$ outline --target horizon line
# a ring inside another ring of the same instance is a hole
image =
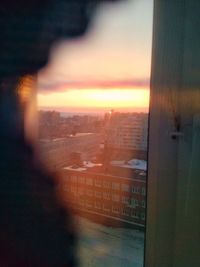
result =
[[[147,107],[139,107],[133,108],[129,107],[121,108],[117,108],[117,109],[113,107],[100,107],[95,108],[91,107],[86,108],[66,107],[60,106],[62,107],[55,107],[51,106],[47,107],[42,106],[38,106],[38,110],[49,110],[62,112],[81,113],[105,113],[111,111],[109,110],[113,110],[116,112],[138,112],[147,113],[149,112],[149,108]]]

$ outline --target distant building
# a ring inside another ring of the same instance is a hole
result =
[[[98,154],[100,148],[100,144],[102,141],[102,135],[93,133],[78,133],[74,135],[70,135],[65,138],[58,138],[50,140],[44,139],[39,140],[39,148],[40,156],[45,165],[52,170],[55,170],[67,165],[70,164],[74,154],[79,155],[81,160],[90,160]]]
[[[113,111],[105,115],[105,129],[106,127],[105,143],[107,147],[116,149],[133,150],[138,150],[147,151],[147,143],[148,121],[148,115],[145,113],[121,113]]]

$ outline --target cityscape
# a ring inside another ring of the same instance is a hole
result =
[[[147,137],[148,117],[148,113],[137,113],[135,112],[123,113],[111,110],[102,116],[88,115],[73,115],[67,118],[60,113],[55,111],[39,111],[39,145],[41,158],[49,170],[60,173],[61,193],[66,202],[74,212],[93,221],[107,225],[116,226],[131,227],[135,229],[145,229],[146,187],[147,151]]]
[[[73,215],[78,235],[78,244],[77,255],[80,267],[143,267],[145,240],[147,180],[147,146],[150,73],[153,7],[153,1],[145,0],[138,1],[130,0],[118,5],[103,5],[96,17],[94,24],[85,39],[62,41],[53,47],[49,64],[39,73],[37,99],[39,124],[38,139],[39,154],[43,163],[54,175],[58,180],[58,193],[63,203]]]

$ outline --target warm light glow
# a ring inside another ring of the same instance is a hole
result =
[[[96,89],[73,89],[63,92],[56,92],[44,95],[38,93],[38,103],[39,107],[53,107],[57,108],[61,107],[65,108],[77,108],[77,110],[83,108],[111,108],[115,109],[120,108],[147,108],[149,104],[149,90],[144,88],[142,89],[130,89],[125,88],[117,89],[100,89],[94,88]]]

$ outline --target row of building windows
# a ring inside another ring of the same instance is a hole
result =
[[[145,220],[145,212],[141,212],[133,210],[132,210],[122,207],[115,205],[114,204],[111,208],[110,205],[104,204],[101,203],[96,201],[93,206],[93,203],[89,201],[80,200],[80,206],[88,208],[93,208],[93,207],[98,210],[102,210],[106,212],[111,212],[117,215],[121,215],[130,216],[134,218]]]
[[[79,183],[88,185],[92,186],[94,185],[97,187],[111,188],[114,190],[120,190],[120,183],[117,182],[103,181],[99,179],[88,178],[82,177],[72,176],[71,179],[71,181],[75,183],[79,182]],[[146,188],[144,187],[132,186],[126,183],[122,183],[121,186],[121,190],[125,192],[130,192],[138,194],[141,193],[142,195],[146,195]]]
[[[89,190],[91,189],[86,190],[82,188],[78,188],[77,192],[76,189],[73,185],[70,190],[71,192],[72,193],[79,196],[86,196],[84,195],[91,197],[95,196],[97,198],[102,198],[106,200],[111,200],[116,202],[120,202],[120,195],[115,193],[111,194],[110,192],[103,192],[95,191]],[[145,208],[146,204],[145,205],[145,200],[138,201],[140,200],[132,198],[131,198],[127,196],[122,196],[121,198],[121,202],[124,204],[131,205],[129,206],[135,207],[140,206]]]

